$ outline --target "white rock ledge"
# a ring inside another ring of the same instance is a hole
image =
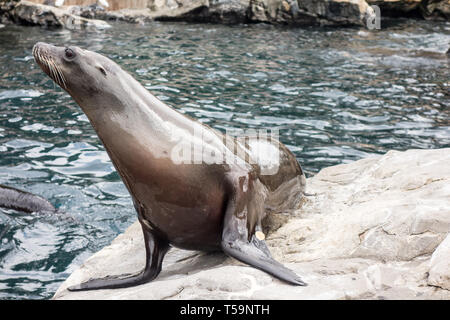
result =
[[[165,259],[162,272],[155,281],[133,288],[79,292],[68,292],[65,288],[93,277],[136,272],[144,266],[144,245],[139,225],[135,223],[108,246],[92,256],[64,282],[55,294],[54,299],[297,299],[450,299],[450,149],[412,150],[404,152],[391,151],[384,155],[360,160],[352,163],[325,168],[308,181],[308,192],[317,194],[308,198],[301,210],[279,229],[268,236],[268,243],[274,257],[296,271],[310,285],[306,287],[290,286],[260,271],[242,264],[220,253],[208,254],[172,249]]]

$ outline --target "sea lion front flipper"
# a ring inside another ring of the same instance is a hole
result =
[[[272,258],[264,240],[260,240],[254,233],[251,237],[249,242],[248,238],[247,223],[245,216],[245,208],[243,211],[243,197],[239,197],[239,191],[235,189],[235,195],[230,198],[225,214],[221,245],[223,251],[228,255],[240,261],[270,274],[279,279],[294,285],[306,286],[307,284],[297,275],[294,272]]]
[[[108,276],[104,278],[92,279],[86,282],[66,288],[70,291],[81,291],[88,290],[107,289],[124,288],[139,285],[151,281],[156,278],[159,273],[160,273],[163,259],[169,248],[168,242],[160,238],[156,235],[145,225],[141,223],[144,236],[146,252],[146,264],[144,270],[137,274],[129,276],[129,274],[116,276]]]

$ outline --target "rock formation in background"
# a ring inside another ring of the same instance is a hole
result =
[[[380,7],[383,16],[393,17],[422,18],[428,19],[449,20],[450,18],[450,0],[367,0],[369,5],[376,5]]]
[[[421,11],[420,9],[422,0],[366,0],[369,5],[376,5],[381,8],[382,16],[393,17],[397,17],[420,18],[421,16]]]
[[[369,7],[365,0],[346,0],[340,1],[318,0],[250,0],[250,4],[249,17],[251,21],[260,22],[266,22],[302,25],[365,25],[368,18],[374,15],[373,9]]]
[[[421,4],[421,12],[424,18],[429,19],[431,19],[450,20],[450,0],[423,0]]]
[[[381,10],[381,17],[400,17],[434,19],[448,20],[450,16],[450,0],[150,0],[128,1],[109,0],[107,7],[102,6],[103,1],[87,0],[65,0],[63,6],[58,8],[44,4],[57,4],[51,1],[41,0],[26,1],[8,0],[0,0],[0,23],[10,21],[15,23],[61,27],[76,20],[81,27],[90,24],[86,19],[119,20],[135,23],[141,23],[152,20],[163,20],[226,23],[230,24],[258,22],[304,26],[319,25],[345,26],[349,25],[368,26],[368,21],[373,21],[376,13],[372,6],[376,4]],[[95,22],[91,24],[102,26]]]
[[[88,19],[72,13],[67,9],[63,9],[48,5],[38,4],[28,1],[0,1],[0,23],[11,22],[23,25],[39,25],[49,27],[65,27],[73,29],[90,27],[103,28],[110,27],[107,23],[103,21],[95,19]]]

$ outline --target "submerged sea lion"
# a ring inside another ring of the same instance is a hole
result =
[[[41,213],[56,213],[57,209],[47,200],[39,196],[32,194],[28,192],[4,185],[0,185],[0,207],[22,211],[28,213],[38,212]]]
[[[273,259],[265,243],[262,222],[267,210],[284,210],[298,207],[304,190],[305,177],[295,157],[284,145],[273,139],[258,139],[252,136],[244,143],[238,139],[225,135],[178,112],[157,99],[129,74],[105,56],[76,47],[58,47],[44,43],[37,43],[32,50],[35,60],[46,74],[71,95],[87,116],[96,131],[115,167],[132,197],[144,235],[146,254],[146,265],[142,272],[133,276],[122,276],[93,279],[68,289],[73,291],[125,287],[141,284],[155,279],[160,272],[164,256],[171,246],[193,250],[221,250],[230,256],[294,285],[305,285],[298,275]]]

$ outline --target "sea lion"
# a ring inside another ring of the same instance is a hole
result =
[[[22,190],[7,186],[3,185],[0,185],[0,207],[17,210],[22,212],[31,213],[35,212],[40,213],[56,213],[57,209],[48,201],[41,197]]]
[[[99,137],[132,198],[144,236],[146,253],[146,265],[141,273],[131,276],[112,276],[92,280],[67,288],[71,291],[127,287],[141,284],[155,279],[160,272],[164,256],[171,246],[192,250],[221,250],[230,256],[294,285],[306,285],[295,273],[273,259],[264,241],[262,222],[267,210],[283,210],[299,206],[306,180],[302,170],[294,155],[282,144],[273,139],[262,140],[252,136],[244,143],[237,138],[225,135],[175,110],[157,99],[129,74],[107,57],[75,46],[59,47],[44,43],[38,43],[32,48],[35,60],[45,73],[72,96],[86,115]],[[262,154],[256,150],[265,150]],[[269,172],[275,166],[277,170]]]

